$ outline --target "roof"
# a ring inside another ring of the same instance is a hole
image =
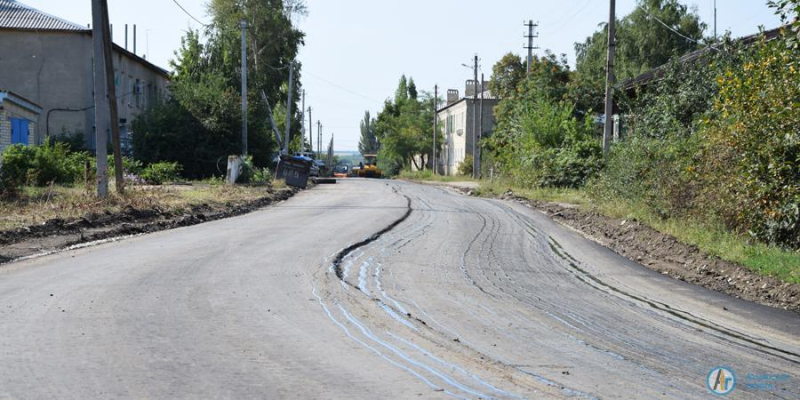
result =
[[[32,112],[36,114],[41,114],[43,110],[41,106],[13,92],[5,90],[0,90],[0,108],[2,108],[3,103],[7,101],[15,104]]]
[[[474,100],[472,96],[468,97],[463,97],[457,101],[456,101],[441,108],[436,111],[437,114],[448,109],[465,101],[469,101]],[[483,91],[483,101],[499,101],[500,99],[492,94],[490,90]],[[481,99],[480,95],[477,100],[478,101],[482,100]]]
[[[626,91],[630,91],[649,84],[659,79],[663,76],[664,70],[666,66],[662,65],[646,72],[636,77],[627,80],[623,82],[623,86]],[[705,55],[716,48],[712,46],[708,46],[701,49],[693,51],[684,55],[677,59],[678,64],[685,64],[697,61]],[[751,44],[760,38],[762,33],[758,33],[736,39],[735,43],[743,45],[747,45]],[[768,41],[778,37],[783,27],[781,27],[762,32]]]
[[[48,14],[14,0],[0,0],[0,28],[22,29],[29,30],[71,31],[88,31],[87,27],[76,24]]]
[[[92,30],[85,27],[51,15],[21,3],[15,0],[0,0],[0,29],[13,29],[22,30],[63,32],[92,34]],[[116,44],[113,45],[115,51],[126,55],[134,59],[153,70],[168,78],[169,72],[162,68],[131,52]]]

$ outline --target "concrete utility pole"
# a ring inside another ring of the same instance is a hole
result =
[[[314,149],[313,142],[313,130],[312,113],[312,109],[309,105],[308,109],[308,113],[309,117],[308,116],[309,130],[309,148],[312,153],[313,153]]]
[[[476,179],[478,178],[477,162],[477,142],[478,138],[477,129],[477,118],[476,114],[478,83],[477,77],[478,65],[478,56],[477,53],[474,57],[474,64],[473,68],[474,76],[473,85],[474,83],[472,111],[473,132],[472,154],[473,156],[473,178]]]
[[[133,53],[136,54],[137,50],[137,26],[135,23],[133,26]]]
[[[294,60],[290,63],[289,70],[288,95],[287,99],[286,114],[286,124],[285,143],[284,154],[289,154],[289,144],[291,140],[290,132],[291,126],[292,104],[294,69]]]
[[[123,195],[124,191],[124,174],[122,161],[120,135],[119,118],[116,93],[111,36],[110,30],[108,5],[106,0],[101,0],[101,6],[102,28],[103,34],[102,38],[104,54],[105,77],[106,81],[107,97],[109,108],[110,123],[115,170],[115,186],[118,193]]]
[[[538,38],[538,34],[535,34],[535,29],[539,25],[533,23],[530,19],[526,25],[528,28],[528,34],[524,37],[528,39],[527,46],[523,47],[528,50],[527,59],[527,66],[526,71],[529,72],[531,71],[533,56],[532,51],[539,48],[534,46],[534,39]]]
[[[481,73],[481,84],[480,89],[481,89],[479,110],[479,132],[478,136],[481,140],[483,137],[483,131],[484,127],[483,120],[484,88],[484,75],[485,74]],[[479,145],[477,148],[477,156],[474,161],[476,165],[477,174],[478,174],[477,178],[481,178],[481,149]]]
[[[304,141],[305,141],[305,113],[306,107],[305,109],[305,104],[306,94],[304,89],[302,92],[302,97],[301,120],[301,151],[305,151],[306,149]]]
[[[321,144],[322,130],[322,126],[321,121],[318,120],[317,124],[318,128],[317,135],[317,159],[321,158]]]
[[[714,40],[716,43],[717,39],[717,4],[716,0],[714,0]]]
[[[438,85],[435,85],[433,105],[434,116],[433,127],[433,145],[431,157],[432,162],[431,162],[434,176],[438,173],[437,169],[438,170],[436,162],[436,154],[437,152],[436,141],[438,129],[438,115],[437,111],[438,105]]]
[[[96,170],[97,188],[97,195],[102,198],[106,197],[108,193],[107,166],[107,139],[106,135],[107,129],[107,114],[106,110],[107,104],[103,98],[106,94],[105,70],[104,59],[102,5],[100,0],[92,0],[93,23],[93,55],[94,73],[93,77],[94,89],[95,121]]]
[[[614,76],[614,67],[616,40],[615,39],[615,0],[610,0],[610,10],[608,28],[608,44],[607,67],[605,105],[605,120],[603,142],[603,152],[605,157],[609,153],[612,138],[613,120],[613,87],[615,79]]]
[[[244,20],[241,21],[241,88],[242,126],[242,157],[247,156],[248,152],[247,113],[248,109],[247,89],[247,61],[246,38],[247,22]]]

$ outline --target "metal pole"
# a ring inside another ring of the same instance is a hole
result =
[[[473,167],[473,173],[472,175],[476,180],[478,175],[476,167],[477,153],[476,154],[478,134],[477,133],[477,118],[476,114],[478,82],[477,76],[478,64],[478,56],[477,53],[474,57],[474,68],[473,66],[474,78],[473,82],[474,88],[473,92],[472,115],[473,128],[472,137],[473,141],[472,145]]]
[[[243,19],[241,22],[241,90],[242,124],[242,128],[241,132],[242,136],[242,157],[247,156],[248,152],[247,111],[248,111],[247,86],[247,60],[246,37],[247,22]]]
[[[106,92],[103,40],[103,28],[102,30],[103,19],[101,13],[101,0],[92,0],[93,23],[93,60],[94,70],[93,81],[94,85],[95,125],[96,166],[97,192],[98,197],[106,197],[108,193],[107,170],[107,140],[106,136],[107,126],[107,116],[106,107],[108,106],[104,99]]]
[[[125,24],[125,50],[128,50],[128,24]]]
[[[105,76],[106,82],[107,99],[109,107],[109,118],[115,169],[115,186],[118,193],[123,195],[124,191],[124,175],[121,151],[119,120],[115,83],[115,73],[114,69],[111,36],[109,25],[107,0],[101,0],[101,7],[102,29],[103,33],[102,38],[104,53]]]
[[[294,61],[291,61],[289,68],[289,72],[288,93],[286,111],[286,122],[285,145],[284,154],[289,154],[289,144],[291,140],[290,132],[291,126],[293,88],[294,66]]]
[[[136,54],[137,50],[137,26],[135,23],[133,26],[133,53]]]
[[[313,142],[313,131],[312,112],[312,108],[308,106],[308,110],[309,118],[308,116],[309,130],[309,147],[311,152],[313,153],[314,149]]]
[[[432,159],[432,163],[433,174],[436,175],[438,171],[436,160],[436,141],[438,129],[438,115],[437,111],[438,95],[438,85],[435,85],[434,97],[433,106],[434,115],[433,128],[433,145],[431,159]]]
[[[714,0],[714,40],[716,43],[717,39],[717,4],[716,0]]]
[[[605,103],[605,120],[603,142],[603,151],[605,157],[609,152],[612,138],[613,120],[613,87],[615,79],[614,76],[614,65],[616,41],[615,40],[615,0],[610,0],[610,7],[608,29],[608,45],[607,68],[606,84]]]

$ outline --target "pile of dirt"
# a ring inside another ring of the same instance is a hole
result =
[[[202,204],[180,212],[165,210],[159,208],[139,209],[128,207],[120,212],[90,213],[80,218],[68,219],[55,218],[38,225],[0,232],[0,263],[12,261],[19,258],[51,252],[85,243],[112,238],[153,232],[196,224],[245,214],[287,199],[297,193],[298,189],[286,188],[277,190],[255,200],[239,203],[213,204]]]
[[[658,231],[635,220],[625,220],[612,218],[589,211],[583,211],[573,206],[529,200],[519,197],[509,190],[500,198],[521,203],[545,213],[555,221],[579,231],[589,238],[611,249],[621,255],[646,267],[677,279],[695,284],[739,298],[800,313],[800,284],[787,283],[772,277],[760,275],[743,266],[723,260],[703,252],[696,247],[679,242],[676,238]]]

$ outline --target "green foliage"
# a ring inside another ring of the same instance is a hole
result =
[[[517,88],[520,82],[525,78],[526,72],[526,67],[524,62],[519,56],[512,53],[508,53],[492,67],[492,75],[489,82],[489,88],[493,94],[499,98],[504,99],[512,97],[516,94]]]
[[[360,129],[361,135],[358,146],[359,151],[362,155],[367,154],[376,154],[379,148],[378,141],[376,134],[375,119],[370,117],[370,112],[366,110],[364,118],[360,123]]]
[[[615,76],[620,82],[637,76],[649,70],[668,63],[671,59],[685,54],[698,48],[697,44],[677,35],[655,20],[656,18],[695,41],[701,41],[706,25],[700,21],[699,15],[677,0],[637,0],[637,6],[634,11],[617,22]],[[578,85],[572,86],[573,98],[580,110],[599,109],[604,95],[608,37],[607,25],[596,32],[582,43],[576,43],[576,68]]]
[[[739,68],[729,68],[716,79],[721,89],[713,108],[720,117],[705,121],[704,137],[708,143],[703,153],[704,160],[701,169],[705,178],[703,197],[705,206],[719,215],[728,226],[751,234],[759,240],[800,249],[800,84],[800,49],[785,45],[785,40],[758,43]]]
[[[85,134],[81,131],[72,132],[68,132],[64,131],[53,138],[56,143],[65,143],[70,151],[75,152],[84,151],[88,150],[86,142]]]
[[[474,168],[474,160],[472,155],[467,154],[462,161],[458,166],[457,170],[457,174],[461,176],[472,176]]]
[[[41,146],[26,146],[17,144],[8,147],[3,153],[2,179],[4,188],[11,192],[24,185],[45,186],[51,184],[71,184],[83,175],[83,160],[87,156],[83,153],[70,153],[67,145],[63,143],[55,143],[48,137]]]
[[[154,185],[162,185],[163,183],[172,182],[179,180],[182,167],[178,162],[158,162],[148,165],[142,172],[140,177],[148,183]]]
[[[242,170],[236,183],[265,184],[271,184],[273,180],[272,174],[269,168],[263,168],[255,166],[251,157],[247,155],[242,166]]]
[[[770,7],[775,8],[775,13],[780,16],[783,23],[785,24],[789,24],[791,32],[787,34],[785,42],[788,47],[795,49],[800,48],[800,0],[771,0],[767,2]]]
[[[222,172],[220,166],[229,155],[241,153],[241,101],[239,89],[241,85],[241,35],[240,22],[245,19],[248,24],[247,48],[249,77],[248,82],[248,151],[253,157],[254,164],[260,167],[270,166],[275,147],[269,119],[269,105],[273,106],[276,113],[283,109],[283,118],[274,118],[278,124],[285,125],[285,104],[288,97],[288,69],[296,57],[304,36],[292,23],[292,15],[306,12],[303,0],[212,0],[208,6],[212,22],[203,35],[207,40],[203,43],[199,32],[189,31],[183,39],[181,47],[171,65],[174,71],[171,83],[171,98],[140,115],[134,123],[133,149],[137,158],[147,164],[165,160],[178,162],[184,166],[183,174],[189,178],[205,178]],[[300,98],[301,84],[300,64],[295,62],[295,78],[291,124],[292,137],[300,137],[300,111],[296,105]]]
[[[413,80],[402,76],[398,85],[394,101],[387,100],[384,105],[384,109],[379,113],[375,123],[375,130],[380,146],[378,161],[381,169],[388,175],[394,175],[404,168],[409,168],[413,164],[416,169],[421,170],[427,168],[427,160],[429,160],[433,145],[432,124],[434,116],[434,100],[430,93],[423,92],[421,96],[417,94]],[[441,129],[439,129],[437,143],[442,143]]]

